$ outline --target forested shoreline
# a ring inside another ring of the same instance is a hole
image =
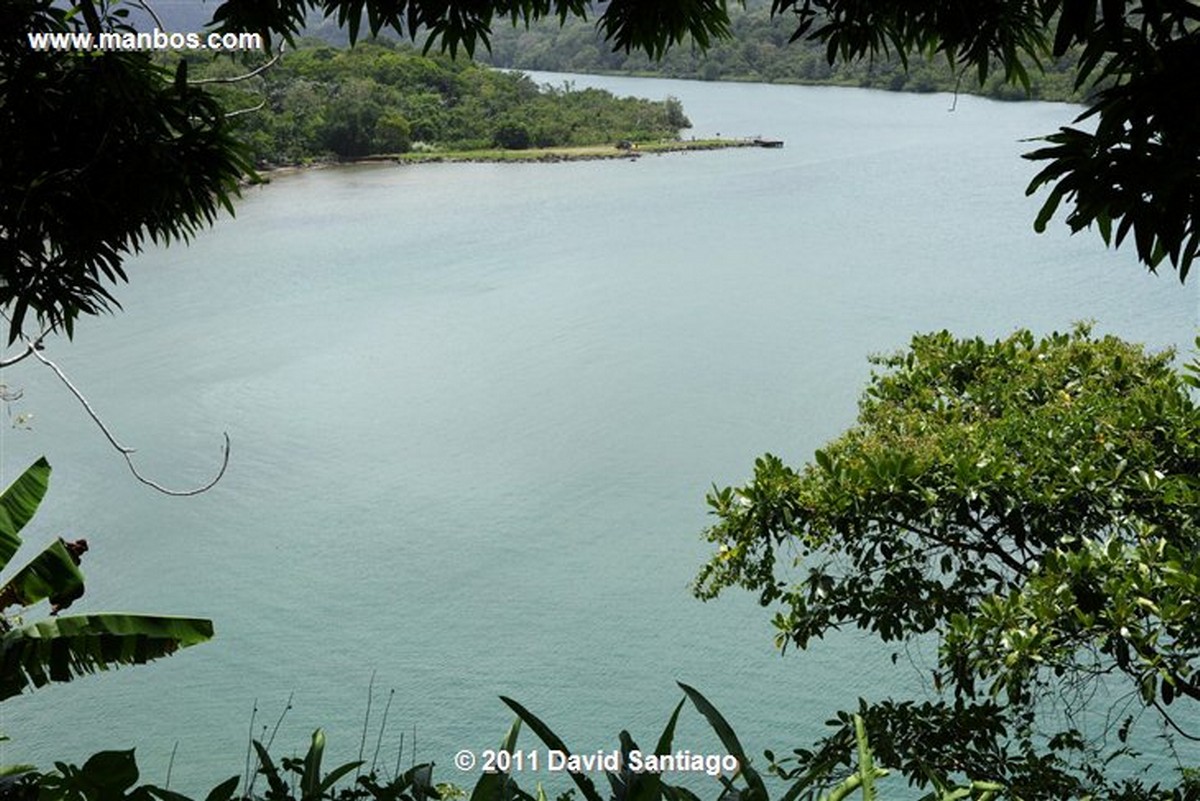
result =
[[[693,46],[672,48],[658,62],[638,51],[613,50],[593,22],[571,17],[560,25],[558,19],[542,20],[526,27],[498,24],[492,32],[490,51],[482,47],[475,55],[481,63],[508,69],[645,76],[687,79],[844,86],[918,92],[963,92],[1004,100],[1082,101],[1085,97],[1073,87],[1078,53],[1070,51],[1063,58],[1043,64],[1044,71],[1029,63],[1030,92],[1006,79],[1002,69],[992,71],[981,86],[976,72],[953,67],[941,54],[928,60],[913,55],[906,64],[893,54],[870,61],[829,63],[825,44],[804,39],[788,42],[796,26],[788,16],[772,16],[767,2],[756,0],[730,10],[732,37],[713,41],[705,52]]]
[[[251,80],[216,86],[226,112],[236,114],[239,133],[259,168],[305,164],[317,161],[347,161],[374,155],[498,149],[513,150],[654,141],[677,138],[681,129],[691,126],[678,99],[658,101],[627,97],[621,99],[604,90],[541,86],[523,74],[500,71],[440,55],[422,56],[409,45],[384,40],[359,43],[355,48],[338,48],[308,40]],[[227,59],[214,60],[197,55],[190,64],[192,76],[199,79],[227,79],[246,72],[246,65]]]
[[[620,98],[602,90],[540,85],[520,72],[528,70],[859,87],[918,92],[964,92],[1000,99],[1083,100],[1073,86],[1074,53],[1029,71],[1029,92],[994,70],[982,85],[974,74],[953,67],[943,58],[910,58],[907,65],[895,56],[829,65],[824,45],[804,40],[789,42],[793,27],[789,18],[773,17],[764,1],[731,10],[731,38],[713,41],[707,51],[677,47],[655,62],[643,52],[611,49],[590,19],[544,20],[527,26],[495,25],[488,48],[478,48],[474,61],[420,52],[419,47],[381,37],[349,47],[313,37],[252,79],[214,87],[227,112],[235,113],[240,134],[258,169],[408,154],[412,157],[481,151],[522,151],[534,148],[563,148],[676,139],[690,124],[679,101]],[[192,78],[221,80],[243,75],[247,66],[234,60],[195,54],[189,58]]]

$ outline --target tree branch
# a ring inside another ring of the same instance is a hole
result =
[[[198,495],[211,489],[223,477],[228,465],[230,454],[230,439],[227,432],[223,432],[224,442],[222,465],[216,475],[207,483],[197,488],[186,490],[173,490],[143,476],[137,469],[132,459],[135,449],[122,445],[111,432],[82,393],[70,380],[57,364],[41,354],[44,338],[55,330],[55,325],[49,324],[44,327],[35,339],[31,340],[23,334],[19,335],[26,345],[25,351],[9,360],[0,362],[0,368],[16,363],[32,355],[39,361],[51,369],[61,381],[76,398],[110,443],[124,458],[131,472],[137,480],[164,494],[179,497]],[[11,319],[6,311],[0,309],[0,315],[11,324]]]
[[[995,530],[999,523],[990,528],[984,527],[981,521],[973,515],[970,515],[970,521],[972,526],[980,535],[988,547],[981,550],[997,557],[1004,564],[1011,569],[1018,575],[1022,577],[1028,576],[1029,570],[1025,564],[1017,560],[1007,553],[995,537]]]
[[[224,118],[229,119],[246,114],[258,111],[264,108],[266,104],[266,100],[265,99],[257,105],[224,113]]]
[[[30,343],[24,351],[11,358],[0,360],[0,369],[11,366],[18,363],[31,355],[34,350],[34,346]]]
[[[262,65],[247,73],[235,76],[227,77],[214,77],[187,81],[189,86],[193,86],[211,84],[229,84],[241,82],[257,76],[274,66],[281,58],[285,49],[285,45],[280,44],[279,50],[272,58]]]
[[[978,520],[972,517],[971,522],[972,526],[981,535],[984,546],[972,545],[963,538],[949,539],[936,533],[934,529],[922,529],[902,519],[889,516],[876,516],[871,519],[878,524],[892,525],[918,537],[928,539],[940,545],[954,549],[964,549],[983,555],[994,556],[1020,576],[1028,576],[1028,568],[1003,550],[990,532],[982,526]]]
[[[50,368],[81,404],[87,413],[103,433],[109,442],[124,458],[131,472],[137,480],[163,494],[178,497],[194,496],[209,490],[221,480],[228,466],[230,454],[230,439],[227,432],[223,433],[224,439],[223,458],[219,471],[208,483],[193,489],[183,490],[173,490],[143,476],[138,470],[132,459],[135,449],[122,445],[115,437],[90,404],[84,395],[75,386],[57,364],[44,356],[35,348],[31,352],[37,360]]]
[[[1160,714],[1165,722],[1179,734],[1190,741],[1196,742],[1200,742],[1200,736],[1191,734],[1183,729],[1169,714],[1157,700],[1151,702],[1151,704]]]
[[[8,359],[0,359],[0,369],[11,366],[18,363],[34,353],[34,351],[39,350],[43,347],[42,343],[45,337],[53,330],[53,326],[46,326],[37,337],[32,340],[23,337],[26,341],[26,347],[24,351]]]
[[[877,515],[870,518],[871,522],[887,525],[899,528],[920,538],[928,538],[945,545],[945,543],[934,535],[931,529],[922,529],[903,519],[885,515]]]

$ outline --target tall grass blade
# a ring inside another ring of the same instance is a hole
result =
[[[746,782],[747,790],[742,796],[744,801],[767,801],[768,795],[763,780],[751,766],[742,746],[732,728],[715,707],[698,691],[684,683],[678,683],[684,692],[709,723],[729,754],[737,758],[740,768],[740,773]]]
[[[501,700],[513,710],[547,746],[554,750],[558,750],[569,756],[571,752],[557,735],[543,722],[515,700],[501,696]],[[584,774],[572,772],[569,774],[586,799],[590,801],[603,801],[591,780]]]

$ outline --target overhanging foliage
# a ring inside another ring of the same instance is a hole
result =
[[[1017,728],[1031,725],[1036,701],[1065,687],[1082,687],[1104,675],[1124,674],[1145,702],[1174,724],[1167,706],[1178,699],[1199,700],[1200,603],[1200,411],[1191,393],[1194,376],[1175,370],[1170,353],[1154,354],[1112,337],[1095,338],[1084,328],[1039,339],[1024,330],[995,343],[936,334],[917,336],[904,353],[874,360],[878,367],[863,395],[857,425],[816,453],[813,462],[796,471],[769,454],[758,460],[750,484],[713,491],[708,499],[719,522],[707,534],[718,549],[697,578],[696,592],[708,599],[735,585],[756,593],[762,605],[776,608],[777,643],[804,648],[834,629],[857,626],[889,643],[933,633],[941,639],[936,681],[946,692],[946,703],[922,710],[912,704],[861,710],[886,748],[942,742],[946,766],[962,764],[977,777],[1012,782],[1010,755],[993,744],[1018,739]]]
[[[250,164],[211,95],[187,83],[184,65],[173,75],[152,63],[149,53],[43,51],[30,48],[29,33],[83,30],[95,32],[121,27],[119,17],[100,18],[89,2],[80,15],[50,0],[16,0],[0,8],[0,150],[0,305],[10,317],[9,344],[18,337],[27,316],[70,334],[79,315],[103,312],[116,302],[108,287],[127,278],[122,261],[147,244],[184,240],[214,221],[220,208],[231,210],[239,179],[252,173]]]
[[[69,543],[59,538],[0,585],[0,701],[52,682],[65,682],[89,673],[124,665],[142,664],[212,638],[213,628],[210,620],[184,617],[106,613],[60,617],[56,616],[84,593],[84,581],[78,565],[88,546],[84,540]],[[43,458],[34,463],[0,495],[0,571],[5,569],[22,544],[20,533],[34,515],[49,486],[50,464]],[[31,624],[5,614],[13,606],[26,610],[42,601],[49,601],[51,617]]]

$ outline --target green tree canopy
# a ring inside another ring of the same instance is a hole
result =
[[[940,646],[934,682],[943,691],[938,703],[882,702],[863,709],[883,761],[904,767],[917,781],[955,773],[1012,784],[1018,797],[1042,797],[1051,786],[1067,792],[1100,792],[1103,775],[1067,771],[1057,750],[1088,745],[1072,730],[1049,732],[1051,750],[1038,750],[1037,702],[1051,695],[1093,691],[1103,677],[1124,676],[1143,704],[1191,737],[1200,687],[1200,409],[1190,393],[1195,374],[1176,372],[1169,353],[1154,354],[1113,337],[1094,338],[1085,327],[1040,339],[1023,330],[1003,340],[957,339],[945,332],[915,337],[906,352],[874,360],[878,367],[862,397],[858,422],[797,471],[769,454],[756,462],[753,480],[743,487],[715,490],[708,499],[719,521],[707,534],[718,548],[697,579],[696,592],[708,599],[735,585],[755,593],[762,605],[774,608],[778,644],[804,648],[834,629],[859,628],[897,645],[929,634]],[[806,754],[805,767],[812,768],[839,749]],[[850,733],[845,725],[834,741],[843,747]]]
[[[271,166],[331,158],[346,159],[406,152],[418,141],[421,147],[469,150],[496,147],[515,148],[610,144],[623,139],[638,141],[676,138],[689,123],[678,100],[653,101],[631,97],[619,98],[598,89],[570,90],[539,85],[524,74],[486,69],[471,61],[418,55],[407,45],[380,40],[340,50],[318,42],[304,41],[281,62],[253,78],[214,89],[226,109],[245,109],[263,103],[262,113],[242,114],[234,120],[257,165]],[[227,61],[213,62],[194,52],[190,75],[199,79],[222,78],[233,65]]]
[[[118,27],[120,18],[102,18],[89,2],[70,9],[49,0],[15,0],[0,7],[0,211],[0,306],[11,318],[9,343],[17,337],[29,311],[43,324],[63,329],[69,334],[78,315],[99,313],[114,301],[108,286],[124,278],[123,259],[149,241],[161,242],[186,238],[214,220],[220,206],[230,208],[239,181],[251,167],[213,97],[187,83],[185,66],[173,74],[152,63],[147,54],[134,52],[76,53],[31,49],[28,35],[44,32]]]

